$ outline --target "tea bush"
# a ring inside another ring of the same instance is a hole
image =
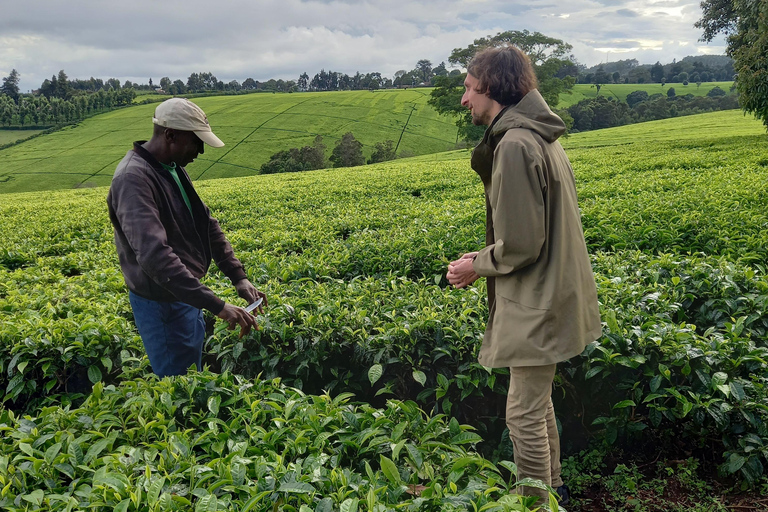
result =
[[[268,294],[269,303],[259,329],[243,339],[211,321],[205,359],[212,369],[250,377],[277,378],[309,395],[352,393],[376,407],[386,407],[387,399],[412,400],[431,413],[443,413],[475,426],[489,443],[496,442],[506,388],[506,371],[485,369],[475,362],[487,315],[484,281],[464,291],[448,287],[444,275],[448,260],[483,246],[484,203],[481,184],[468,165],[467,152],[456,152],[432,161],[416,159],[361,168],[197,183],[199,191],[219,219],[254,283]],[[609,444],[644,439],[676,440],[691,448],[715,453],[723,471],[754,483],[768,462],[768,400],[766,396],[768,283],[764,268],[768,234],[764,209],[768,168],[763,137],[701,138],[687,132],[685,141],[610,145],[579,147],[577,135],[567,141],[576,174],[585,231],[597,282],[605,334],[579,357],[560,366],[557,395],[560,419],[581,418]],[[93,383],[120,385],[148,369],[119,271],[104,201],[105,189],[49,193],[43,203],[37,195],[5,195],[0,206],[0,374],[0,391],[9,413],[37,416],[53,403],[79,404]],[[204,281],[226,300],[242,304],[220,272],[213,270]]]
[[[85,509],[100,511],[177,510],[308,511],[470,510],[524,511],[526,502],[511,494],[510,474],[475,454],[470,447],[480,439],[470,428],[441,416],[426,417],[413,402],[389,401],[383,410],[349,402],[349,394],[309,396],[280,384],[279,379],[251,381],[228,374],[199,373],[159,381],[155,378],[127,381],[116,387],[97,383],[81,407],[44,407],[34,416],[18,416],[8,410],[0,410],[0,508],[9,512],[40,510],[66,511]],[[512,463],[502,465],[514,471]]]

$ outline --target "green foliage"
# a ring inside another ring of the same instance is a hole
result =
[[[647,92],[642,90],[635,91],[627,95],[627,103],[610,97],[598,96],[594,98],[586,98],[569,107],[567,111],[574,121],[573,131],[583,131],[613,127],[633,123],[642,122],[680,116],[693,115],[704,112],[733,109],[739,106],[735,95],[727,95],[717,86],[709,91],[707,97],[695,96],[691,94],[677,96],[674,88],[668,88],[666,96],[659,93],[649,96]],[[719,97],[716,91],[722,93]]]
[[[710,90],[707,94],[708,97],[715,97],[724,96],[727,94],[724,90],[719,87],[714,87],[714,88]]]
[[[647,100],[649,96],[648,92],[642,90],[634,91],[627,95],[626,102],[631,109],[637,104]]]
[[[351,167],[365,164],[365,159],[362,152],[362,144],[354,136],[351,132],[346,132],[334,147],[330,159],[334,167]]]
[[[293,172],[309,170],[313,170],[325,168],[325,145],[322,141],[322,136],[317,135],[312,145],[278,152],[271,157],[270,161],[262,165],[260,169],[260,174],[268,174],[286,172]]]
[[[768,52],[768,3],[758,0],[703,0],[701,4],[703,17],[694,25],[703,30],[703,40],[710,41],[719,33],[727,35],[727,53],[735,59],[735,70],[737,74],[736,85],[739,92],[742,108],[747,112],[753,113],[768,128],[768,86],[766,86],[766,77],[768,73],[768,63],[764,57]]]
[[[11,98],[14,102],[18,100],[19,94],[19,88],[18,84],[20,79],[20,76],[16,69],[12,69],[9,75],[2,79],[2,87],[0,87],[0,93],[4,94]]]
[[[382,162],[396,159],[395,145],[393,140],[387,140],[384,142],[379,142],[375,144],[374,149],[369,160],[366,162],[370,164]]]
[[[513,488],[501,470],[464,446],[472,429],[447,418],[426,416],[411,402],[389,401],[383,410],[349,402],[349,394],[309,396],[280,384],[279,379],[251,381],[226,374],[203,373],[159,381],[155,379],[127,381],[118,387],[96,384],[86,401],[78,408],[54,406],[42,409],[37,415],[21,417],[0,408],[0,507],[10,512],[38,509],[61,511],[85,508],[102,511],[177,510],[354,510],[361,503],[365,510],[464,510],[471,509],[528,511],[509,490]]]
[[[657,93],[662,93],[666,96],[666,91],[665,87],[658,83],[645,83],[641,84],[631,83],[626,84],[602,84],[600,92],[600,96],[611,97],[629,104],[632,106],[628,97],[631,93],[638,91],[644,91],[650,96]],[[561,95],[558,107],[565,108],[575,104],[584,99],[590,98],[594,98],[598,96],[596,89],[591,84],[575,84],[569,92]],[[712,88],[719,87],[727,91],[732,86],[733,82],[710,82],[702,83],[700,87],[689,87],[685,89],[686,94],[691,94],[696,97],[705,96]]]

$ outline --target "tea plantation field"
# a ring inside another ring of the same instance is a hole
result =
[[[376,143],[393,140],[399,156],[428,154],[449,150],[455,146],[457,129],[452,119],[440,115],[426,104],[430,90],[386,90],[283,94],[257,94],[194,98],[205,111],[215,132],[227,145],[222,148],[208,148],[187,170],[195,180],[253,175],[277,151],[311,144],[317,134],[323,136],[328,155],[344,133],[351,131],[363,145],[364,156],[369,157]],[[152,132],[152,117],[156,104],[146,104],[114,111],[85,120],[77,125],[0,151],[0,193],[100,186],[108,185],[116,165],[131,147],[133,141],[149,139]]]
[[[19,140],[27,138],[42,132],[44,130],[0,130],[0,146],[1,146],[15,142]]]
[[[509,491],[513,467],[499,415],[505,401],[506,371],[485,369],[475,362],[487,315],[484,281],[466,290],[451,290],[444,277],[447,261],[482,246],[485,214],[482,186],[470,168],[467,150],[356,168],[202,181],[195,185],[221,223],[249,275],[270,299],[259,330],[242,339],[211,319],[205,362],[212,371],[159,381],[149,375],[113,247],[103,188],[3,195],[0,216],[0,508],[11,510],[76,510],[88,503],[94,510],[395,510],[524,510]],[[764,481],[768,459],[768,210],[768,141],[759,123],[736,112],[723,112],[574,135],[564,142],[575,169],[585,234],[596,276],[604,334],[579,357],[560,366],[554,398],[566,445],[578,448],[591,436],[611,445],[679,449],[748,487]],[[220,272],[212,271],[205,282],[229,301],[241,303]]]

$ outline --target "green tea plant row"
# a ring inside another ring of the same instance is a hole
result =
[[[768,216],[764,207],[768,186],[768,154],[764,151],[765,136],[725,138],[701,144],[694,142],[656,143],[653,151],[638,159],[638,148],[634,146],[615,147],[608,151],[604,149],[574,150],[574,165],[581,170],[582,183],[579,191],[586,239],[590,248],[608,250],[629,248],[652,252],[700,252],[727,255],[736,260],[758,263],[765,262],[768,245]]]
[[[597,253],[594,258],[603,318],[606,323],[603,337],[562,369],[569,383],[579,391],[574,395],[582,402],[586,420],[602,429],[608,444],[620,438],[636,440],[644,434],[669,441],[676,436],[691,449],[722,454],[720,469],[725,474],[736,473],[753,484],[763,475],[768,456],[768,342],[765,335],[768,324],[768,277],[747,266],[701,255],[684,256],[667,254],[653,256],[639,252],[625,251],[614,254]]]
[[[280,380],[249,380],[227,374],[205,373],[169,379],[129,380],[118,387],[96,384],[86,401],[78,408],[54,406],[42,408],[36,416],[20,416],[0,408],[0,508],[12,512],[45,510],[144,511],[176,510],[191,511],[331,511],[452,510],[527,511],[526,500],[510,494],[512,463],[506,462],[497,467],[475,453],[471,447],[481,438],[468,427],[441,416],[426,417],[413,402],[389,401],[383,410],[349,402],[349,394],[310,396],[280,384]]]

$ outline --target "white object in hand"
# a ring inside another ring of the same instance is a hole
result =
[[[249,305],[245,308],[245,311],[249,313],[251,312],[261,305],[263,301],[263,297],[259,297],[259,299]]]

